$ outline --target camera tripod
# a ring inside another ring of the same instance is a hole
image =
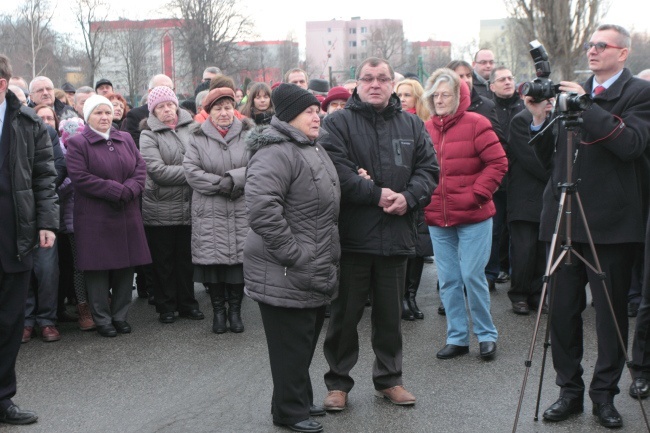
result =
[[[558,115],[541,131],[531,140],[529,144],[542,134],[558,120],[561,120],[567,133],[566,166],[566,182],[557,185],[561,192],[559,200],[559,206],[545,269],[543,280],[542,290],[528,356],[525,362],[525,372],[519,398],[516,414],[512,432],[516,432],[527,382],[540,325],[542,310],[547,291],[549,281],[553,280],[553,288],[550,295],[544,346],[534,419],[538,420],[539,408],[547,354],[549,345],[549,335],[553,312],[553,300],[556,290],[555,283],[558,276],[554,274],[562,262],[570,266],[573,257],[577,258],[599,278],[616,331],[618,342],[623,352],[627,367],[631,375],[630,364],[625,343],[618,325],[610,296],[606,284],[606,276],[602,270],[591,234],[577,187],[579,182],[573,182],[573,164],[574,150],[573,139],[574,131],[582,122],[577,113],[569,112]],[[590,263],[586,258],[574,249],[571,233],[573,213],[573,196],[576,200],[577,209],[586,233],[588,243],[594,263]],[[641,399],[637,397],[647,429],[650,433],[650,426]],[[559,244],[560,232],[564,226],[563,242]],[[592,291],[600,289],[592,287]]]

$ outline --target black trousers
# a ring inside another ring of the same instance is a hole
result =
[[[125,321],[132,298],[132,288],[134,273],[134,267],[101,271],[84,271],[84,276],[87,290],[89,307],[90,307],[94,322],[98,325],[107,325],[112,323],[112,321]],[[109,303],[109,291],[111,291],[112,295]]]
[[[357,362],[359,354],[359,340],[357,326],[362,317],[368,295],[372,298],[372,310],[371,317],[372,329],[371,342],[376,357],[373,368],[373,384],[378,391],[402,384],[402,338],[401,325],[402,301],[406,276],[407,256],[381,256],[368,254],[343,252],[340,265],[341,271],[338,297],[332,301],[330,319],[324,345],[324,353],[330,369],[324,377],[328,390],[338,390],[349,392],[355,384],[349,373]]]
[[[14,273],[6,273],[0,268],[0,409],[6,409],[12,404],[11,399],[16,394],[16,386],[15,363],[20,348],[25,316],[25,306],[31,275],[31,270]]]
[[[646,242],[643,263],[645,270],[643,274],[642,287],[642,297],[636,320],[636,325],[632,348],[632,361],[631,368],[632,372],[635,377],[642,377],[650,380],[650,242]]]
[[[165,313],[177,311],[183,313],[200,308],[194,294],[193,270],[191,250],[191,226],[146,226],[145,229],[152,258],[152,268],[156,285],[156,290],[154,298],[156,305],[156,312]]]
[[[562,264],[554,274],[557,284],[550,297],[551,311],[551,325],[550,329],[553,364],[557,374],[556,384],[561,387],[560,395],[572,398],[583,398],[585,386],[582,377],[583,370],[581,364],[583,353],[583,324],[581,315],[586,306],[586,295],[585,284],[589,282],[596,312],[596,331],[598,343],[598,354],[588,394],[594,403],[604,403],[613,401],[614,396],[619,393],[618,383],[624,366],[625,358],[617,336],[614,319],[610,312],[602,286],[602,280],[576,257],[572,257],[572,265]],[[602,269],[606,276],[605,282],[613,307],[616,321],[627,347],[628,324],[627,309],[627,298],[636,244],[596,244],[596,250]],[[588,244],[574,243],[574,249],[591,263],[595,263]]]
[[[325,307],[300,309],[278,307],[263,303],[258,303],[260,310],[268,347],[270,364],[274,386],[272,400],[272,411],[274,421],[284,424],[294,424],[309,418],[309,409],[313,401],[313,391],[309,373],[309,369],[323,324],[325,315]]]
[[[511,289],[507,292],[511,302],[526,302],[532,307],[538,306],[540,298],[546,263],[546,244],[539,240],[539,222],[513,221],[509,223],[510,233],[510,242],[511,255],[510,259],[511,269]]]

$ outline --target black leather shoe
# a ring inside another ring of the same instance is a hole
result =
[[[446,311],[444,305],[441,303],[437,310],[437,312],[439,315],[446,316]]]
[[[615,428],[622,427],[623,424],[621,416],[618,412],[614,406],[613,402],[606,403],[594,403],[592,413],[598,417],[598,423],[603,426],[609,428]]]
[[[479,345],[480,353],[480,357],[483,359],[489,359],[493,358],[496,352],[497,348],[496,342],[488,341],[484,341],[486,342],[480,342]]]
[[[647,379],[643,378],[636,378],[632,383],[629,388],[629,394],[634,398],[639,398],[643,399],[648,397],[650,394],[650,385]]]
[[[187,318],[193,320],[203,320],[205,317],[203,313],[199,310],[198,309],[194,309],[185,312],[179,313],[179,317],[182,317]]]
[[[401,315],[402,320],[413,321],[415,320],[415,317],[413,313],[408,304],[407,300],[403,298],[402,300],[403,308],[402,313],[402,317]]]
[[[437,354],[437,358],[442,359],[449,359],[469,353],[469,346],[459,346],[451,344],[448,344],[442,348]]]
[[[512,305],[512,309],[515,314],[522,315],[528,315],[530,312],[530,308],[527,302],[523,301],[519,301],[517,302],[513,302]]]
[[[313,404],[311,406],[310,404],[309,415],[312,416],[325,416],[326,412],[325,410],[322,406],[318,406]]]
[[[104,337],[115,337],[117,336],[117,332],[115,328],[112,324],[107,324],[109,325],[98,325],[97,324],[96,329],[99,334],[100,335]]]
[[[19,407],[13,404],[5,410],[0,410],[0,422],[17,425],[21,425],[30,424],[36,422],[38,418],[34,412],[20,409]]]
[[[628,317],[637,317],[640,303],[635,302],[630,302],[629,304],[628,302],[628,307],[627,311]]]
[[[293,431],[307,433],[317,433],[323,431],[323,427],[321,423],[312,419],[308,419],[291,425],[288,424],[284,424],[274,421],[273,424],[286,427]]]
[[[117,333],[124,334],[131,333],[132,329],[129,323],[125,321],[113,321],[112,323]]]
[[[496,279],[496,283],[501,283],[499,284],[507,283],[509,280],[510,282],[510,276],[507,272],[503,271],[500,271]]]
[[[550,406],[543,414],[543,419],[550,421],[562,421],[567,419],[570,415],[584,412],[583,411],[583,400],[578,398],[559,397],[557,401]]]
[[[159,321],[162,323],[167,324],[174,323],[175,321],[175,316],[173,312],[168,312],[164,313],[160,313],[159,317]]]

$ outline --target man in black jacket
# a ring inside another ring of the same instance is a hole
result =
[[[493,53],[491,50],[482,48],[477,51],[474,57],[474,60],[472,64],[473,70],[473,82],[475,88],[480,95],[488,98],[492,98],[492,91],[490,88],[490,76],[495,64],[495,58]]]
[[[586,305],[585,284],[589,283],[596,312],[596,331],[598,339],[598,354],[589,391],[594,414],[601,425],[610,428],[622,426],[622,420],[613,403],[614,396],[619,393],[618,383],[626,360],[617,337],[616,324],[627,346],[628,331],[627,298],[634,255],[638,244],[644,241],[644,204],[647,205],[648,179],[644,166],[650,135],[650,83],[636,78],[624,67],[630,48],[630,35],[623,27],[612,25],[600,25],[586,45],[589,68],[594,74],[582,85],[572,82],[560,81],[559,91],[592,96],[594,104],[580,114],[583,122],[574,141],[576,147],[570,160],[573,166],[573,181],[579,179],[578,190],[599,261],[604,273],[604,280],[574,256],[570,264],[561,263],[554,276],[558,281],[551,294],[551,345],[557,385],[561,387],[559,399],[544,412],[544,419],[561,422],[572,414],[582,412],[585,386],[582,377],[582,312]],[[549,129],[535,144],[539,159],[552,166],[552,174],[544,193],[539,238],[550,243],[555,227],[561,190],[557,188],[558,183],[567,181],[567,129],[559,127],[556,137]],[[574,208],[571,223],[573,249],[593,265],[596,259],[590,251],[587,229]],[[615,312],[613,318],[603,288],[604,282]],[[532,124],[532,129],[544,126]]]
[[[35,412],[22,410],[11,401],[16,392],[15,364],[22,337],[26,300],[32,265],[32,252],[36,247],[49,248],[54,244],[55,236],[53,232],[59,225],[59,210],[54,185],[56,174],[54,167],[51,144],[46,130],[40,118],[29,108],[22,106],[13,93],[8,91],[8,83],[11,76],[11,67],[7,57],[0,55],[0,225],[0,332],[0,422],[12,424],[28,424],[37,421]]]
[[[402,111],[400,101],[393,92],[394,71],[385,59],[369,58],[360,65],[357,77],[358,85],[344,108],[326,117],[322,125],[327,132],[320,140],[337,169],[341,187],[341,207],[339,226],[342,252],[339,296],[332,301],[331,316],[323,351],[331,369],[325,374],[325,382],[329,392],[324,403],[325,410],[340,411],[346,407],[347,395],[355,383],[349,374],[358,359],[359,351],[357,327],[369,294],[372,301],[372,346],[376,356],[373,372],[373,381],[377,396],[386,398],[396,405],[413,405],[416,398],[402,387],[402,357],[401,310],[408,256],[415,256],[415,212],[430,202],[432,192],[437,183],[438,166],[429,136],[419,118]]]

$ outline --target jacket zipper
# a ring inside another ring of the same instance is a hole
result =
[[[443,150],[445,142],[446,133],[441,130],[442,134],[440,149],[439,167],[440,177],[441,198],[442,210],[443,214],[444,226],[447,227],[448,223],[447,213],[445,196],[445,186],[444,181],[445,177],[443,169]]]

